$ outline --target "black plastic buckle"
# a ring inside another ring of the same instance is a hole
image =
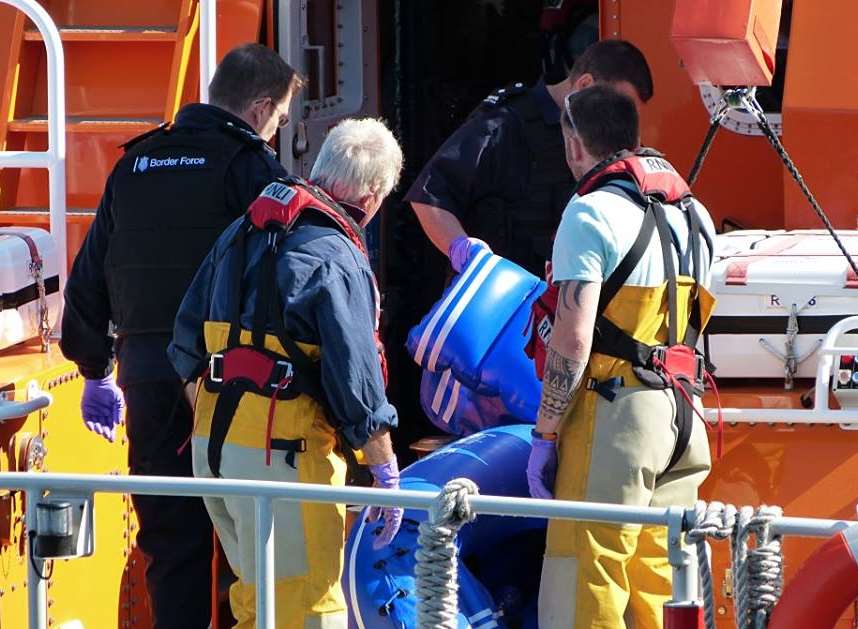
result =
[[[707,369],[706,361],[704,355],[696,354],[696,363],[695,376],[696,382],[702,386],[704,382]]]
[[[286,451],[285,463],[296,470],[295,459],[297,453],[303,453],[307,451],[306,439],[300,438],[295,440],[277,439],[271,439],[270,446],[271,450]]]

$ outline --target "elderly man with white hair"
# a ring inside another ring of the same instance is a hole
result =
[[[312,184],[296,178],[278,179],[267,186],[245,214],[222,234],[200,269],[180,306],[168,355],[178,373],[188,382],[196,413],[191,444],[195,476],[344,485],[348,460],[360,448],[378,487],[399,488],[399,471],[388,432],[397,425],[397,412],[385,396],[386,363],[378,334],[379,294],[366,252],[363,230],[397,182],[402,166],[402,151],[390,131],[376,119],[343,120],[328,133],[311,175]],[[343,561],[345,506],[277,502],[274,508],[276,627],[346,628],[346,605],[340,583]],[[249,498],[206,498],[206,505],[230,564],[239,579],[229,591],[232,610],[241,629],[255,626],[254,507]],[[376,507],[370,514],[378,548],[391,542],[401,523],[402,509]]]

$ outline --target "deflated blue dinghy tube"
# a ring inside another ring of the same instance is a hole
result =
[[[458,536],[459,554],[459,628],[490,629],[497,627],[517,627],[536,628],[536,609],[539,578],[544,551],[546,520],[492,516],[478,516],[475,522],[462,528]],[[378,522],[367,523],[363,517],[353,528],[345,550],[344,588],[349,605],[350,627],[358,629],[416,628],[415,555],[419,525],[427,516],[425,511],[406,510],[403,526],[391,545],[376,552],[372,547],[372,541],[382,528]],[[403,489],[437,492],[451,479],[465,476],[476,482],[483,494],[524,497],[528,495],[525,473],[530,447],[530,425],[514,425],[487,430],[455,442],[414,463],[402,472],[401,485]]]
[[[441,299],[409,334],[407,347],[414,360],[427,372],[438,376],[436,390],[421,397],[425,409],[438,407],[436,391],[446,388],[449,398],[456,389],[467,388],[469,393],[486,398],[498,398],[497,403],[477,404],[478,409],[498,409],[502,416],[480,415],[476,428],[481,429],[505,423],[501,416],[515,417],[518,422],[535,422],[541,388],[532,362],[523,352],[528,339],[531,305],[544,290],[545,283],[515,264],[484,250],[475,256],[447,289]],[[427,413],[435,424],[453,434],[468,434],[451,429],[455,422],[443,421],[444,413],[433,412]],[[457,396],[464,408],[471,400]],[[451,375],[443,376],[448,369]]]
[[[478,394],[464,385],[452,375],[452,371],[448,369],[442,373],[423,371],[420,389],[420,400],[422,409],[429,420],[438,428],[450,434],[462,436],[470,435],[491,427],[528,422],[535,423],[535,410],[532,417],[517,417],[511,414],[498,395],[492,396]]]

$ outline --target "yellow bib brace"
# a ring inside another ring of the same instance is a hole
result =
[[[662,474],[675,448],[677,435],[673,423],[676,410],[673,392],[643,386],[627,361],[600,354],[593,354],[583,377],[601,380],[622,376],[625,384],[611,403],[594,390],[578,389],[559,434],[559,465],[555,488],[556,499],[593,501],[645,506],[667,506],[673,504],[694,504],[697,489],[711,468],[708,441],[703,423],[696,417],[689,443],[676,465],[667,474]],[[662,628],[662,606],[671,596],[671,569],[667,561],[666,528],[554,520],[549,525],[540,596],[540,627],[544,629],[625,628],[625,617],[634,616],[635,629]],[[605,311],[605,316],[646,344],[657,345],[666,339],[667,306],[665,296],[666,284],[655,288],[624,286]],[[682,311],[687,313],[693,282],[690,278],[680,278],[677,297]],[[699,287],[702,310],[707,321],[715,303],[704,287]]]
[[[343,561],[345,505],[281,502],[274,507],[277,629],[315,627],[345,627],[345,601],[340,582]],[[306,450],[294,456],[294,468],[288,464],[283,453],[273,449],[270,466],[265,466],[266,424],[271,398],[253,393],[245,393],[238,405],[222,449],[221,474],[224,478],[316,483],[341,486],[345,484],[346,463],[337,452],[336,432],[327,421],[321,405],[304,393],[290,400],[276,400],[270,440],[304,441]],[[240,629],[255,628],[255,609],[254,508],[252,498],[206,498],[205,502],[228,560],[239,580],[230,589],[230,603]],[[204,378],[199,381],[195,410],[195,426],[192,441],[195,476],[212,478],[207,452],[217,393],[207,391]],[[206,351],[211,354],[221,351],[227,344],[229,323],[205,322]],[[266,335],[265,348],[287,357],[288,353],[274,336]],[[319,346],[299,343],[299,347],[312,361],[319,361]],[[242,329],[239,342],[249,345],[251,333]]]
[[[703,365],[692,351],[714,308],[714,297],[699,283],[703,234],[698,215],[688,201],[688,187],[668,163],[657,157],[654,169],[648,154],[628,156],[603,168],[636,184],[637,194],[624,188],[616,192],[639,204],[644,211],[641,232],[625,258],[603,284],[592,353],[579,388],[559,429],[558,448],[559,461],[554,492],[556,499],[644,506],[692,505],[711,465],[706,426],[680,394],[680,387],[692,401],[700,379],[683,372],[678,380],[666,369],[660,369],[661,356],[689,356],[691,364]],[[539,600],[539,625],[541,629],[622,629],[628,625],[637,629],[662,629],[663,604],[671,598],[671,569],[667,559],[666,527],[605,524],[564,520],[549,521]],[[676,274],[673,253],[675,246],[660,197],[681,206],[686,212],[695,277],[690,276],[686,259],[679,255],[680,272]],[[654,237],[661,247],[666,282],[652,287],[625,284]],[[599,188],[585,177],[585,190]]]
[[[223,305],[229,322],[209,321],[204,326],[205,349],[210,357],[209,370],[199,383],[195,412],[196,424],[192,440],[194,471],[196,476],[284,482],[302,482],[344,486],[348,465],[337,450],[337,433],[325,416],[326,399],[321,380],[319,346],[296,343],[285,328],[276,262],[302,239],[286,239],[305,211],[326,219],[366,255],[361,229],[324,191],[298,178],[271,182],[251,205],[231,244],[233,264],[223,273],[232,290]],[[276,626],[280,629],[345,629],[348,620],[340,581],[343,565],[345,506],[278,501],[274,502],[275,589]],[[239,579],[230,592],[233,613],[240,629],[255,627],[255,511],[251,498],[206,499],[206,504],[228,560]],[[254,304],[245,304],[243,291],[248,233],[262,234],[266,240],[260,261],[254,268],[256,287]],[[243,329],[241,321],[242,306],[251,306],[251,331]]]

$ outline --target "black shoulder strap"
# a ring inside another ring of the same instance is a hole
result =
[[[699,217],[693,203],[690,199],[683,203],[689,226],[689,246],[693,257],[694,273],[694,279],[697,286],[693,296],[693,301],[690,318],[683,341],[685,345],[696,346],[702,327],[702,314],[699,296],[699,287],[705,274],[702,259],[702,241],[705,241],[709,250],[709,260],[712,260],[711,240],[706,232],[702,229]],[[705,346],[707,357],[708,361],[708,350]]]
[[[275,265],[272,269],[271,280],[268,284],[268,293],[266,319],[278,340],[289,356],[297,372],[302,379],[304,388],[308,394],[325,407],[326,414],[328,414],[327,404],[321,381],[321,374],[319,365],[311,360],[307,355],[298,345],[286,329],[283,317],[283,305],[282,298],[277,288]],[[293,232],[282,249],[283,254],[307,243],[330,234],[330,229],[307,226],[297,232]],[[277,256],[271,256],[276,261]],[[259,301],[255,306],[259,308]]]
[[[678,306],[677,299],[677,277],[673,259],[673,239],[664,207],[661,203],[656,201],[651,204],[651,210],[655,216],[655,222],[659,237],[668,292],[668,314],[669,318],[668,331],[668,346],[677,345]]]
[[[617,267],[603,283],[596,315],[597,319],[601,317],[609,304],[614,298],[637,266],[652,240],[655,226],[654,216],[648,205],[642,205],[642,197],[636,197],[636,193],[620,185],[607,185],[598,189],[600,190],[610,192],[625,198],[643,208],[644,216],[641,228],[635,241]]]
[[[253,346],[259,349],[264,349],[271,303],[275,301],[275,295],[277,295],[276,258],[278,243],[284,232],[280,230],[267,230],[265,233],[267,237],[267,242],[259,266],[256,300],[253,313],[251,331]]]
[[[234,248],[233,257],[233,266],[229,271],[230,279],[233,289],[229,311],[229,321],[230,325],[227,344],[227,348],[232,348],[239,345],[241,328],[240,318],[243,293],[243,280],[246,251],[246,241],[250,227],[249,221],[245,218],[238,230],[232,244]]]
[[[603,284],[598,306],[597,317],[601,317],[609,304],[615,297],[639,263],[651,242],[656,223],[654,214],[649,207],[645,210],[642,225],[637,237],[632,246],[616,268]]]

